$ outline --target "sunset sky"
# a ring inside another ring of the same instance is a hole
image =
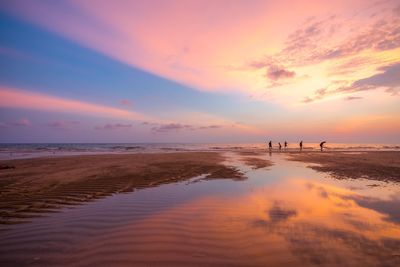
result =
[[[221,0],[177,1],[150,0],[112,1],[95,0],[45,1],[0,0],[0,143],[9,142],[263,142],[267,140],[314,141],[373,143],[400,143],[400,1],[355,0],[311,1],[301,0],[225,1]]]

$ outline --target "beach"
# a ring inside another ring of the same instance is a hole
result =
[[[206,266],[234,265],[239,266],[331,266],[339,264],[350,266],[395,266],[400,263],[400,217],[398,213],[400,187],[398,178],[400,151],[360,152],[269,152],[265,150],[210,152],[189,152],[79,155],[9,160],[0,161],[1,201],[0,260],[1,266],[71,266],[76,265],[95,266],[185,266],[189,265]]]
[[[67,205],[74,205],[109,196],[116,193],[129,192],[168,183],[178,182],[201,176],[205,179],[246,179],[246,175],[235,167],[224,164],[225,158],[221,152],[177,152],[173,153],[152,153],[85,155],[78,155],[54,157],[43,157],[0,161],[1,201],[1,224],[10,224],[23,222],[47,212],[53,212]],[[327,173],[335,179],[356,179],[360,178],[386,182],[400,182],[400,151],[336,152],[314,152],[274,151],[274,153],[284,155],[288,160],[306,163],[308,167],[320,172]],[[241,161],[253,169],[268,168],[274,164],[263,150],[233,151],[240,156]]]
[[[371,151],[367,152],[363,151],[347,152],[325,152],[292,153],[288,156],[290,160],[299,161],[307,163],[311,163],[310,167],[318,171],[329,173],[338,179],[352,178],[351,179],[363,178],[380,181],[387,181],[400,182],[400,152],[396,151]]]
[[[52,211],[62,206],[76,204],[108,196],[114,193],[127,192],[146,187],[156,186],[161,184],[181,181],[201,175],[205,175],[204,179],[219,178],[243,179],[243,174],[233,168],[222,164],[223,158],[219,153],[169,153],[110,155],[73,156],[49,158],[40,158],[3,161],[0,165],[1,192],[0,197],[1,223],[5,224],[18,222],[24,219],[37,216],[44,212]]]
[[[268,0],[232,1],[94,1],[35,1],[13,0],[0,3],[0,267],[77,267],[142,267],[185,267],[189,266],[226,267],[299,267],[400,267],[400,0],[326,1],[299,0],[295,1]]]

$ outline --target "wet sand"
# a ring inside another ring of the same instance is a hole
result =
[[[400,182],[400,151],[349,152],[331,152],[326,151],[322,152],[314,152],[292,153],[288,154],[288,159],[295,161],[299,161],[307,163],[318,164],[308,166],[315,170],[328,173],[338,179],[344,179],[348,178],[355,179],[362,178],[380,181],[385,181]]]
[[[223,164],[224,158],[219,152],[186,152],[183,153],[125,154],[55,157],[51,158],[40,158],[0,161],[0,224],[10,224],[28,221],[29,218],[41,216],[44,212],[53,212],[64,206],[77,204],[108,196],[115,193],[128,192],[138,189],[185,180],[197,176],[207,174],[202,179],[226,178],[243,180],[245,176],[234,168]],[[338,179],[353,178],[351,179],[364,178],[380,181],[389,181],[400,182],[400,152],[379,151],[381,152],[290,152],[281,154],[287,155],[290,160],[311,163],[310,168],[322,172],[326,172]],[[272,161],[266,158],[267,154],[259,151],[243,151],[238,153],[244,163],[254,169],[267,168],[273,165]]]
[[[197,176],[205,174],[205,179],[220,178],[243,179],[244,175],[233,168],[223,164],[224,157],[217,153],[195,152],[197,153],[170,153],[148,154],[101,155],[27,159],[0,161],[0,224],[9,224],[27,221],[30,218],[39,216],[45,212],[53,212],[66,205],[73,205],[108,196],[115,193],[128,192],[138,189],[185,180]]]
[[[270,160],[265,159],[256,157],[243,157],[242,159],[245,164],[252,167],[254,169],[267,168],[273,165],[273,162]]]
[[[0,225],[0,266],[7,266],[318,266],[400,266],[400,218],[398,212],[400,201],[400,184],[380,177],[374,182],[364,179],[336,179],[329,172],[322,172],[306,167],[323,157],[327,162],[336,155],[343,161],[349,157],[354,162],[396,167],[396,154],[357,154],[303,153],[296,160],[287,160],[288,153],[196,153],[181,153],[83,156],[7,161],[1,162],[1,197],[5,197],[2,206],[8,213],[2,218],[7,224]],[[17,210],[17,203],[26,209]],[[37,218],[28,217],[36,214],[43,215]],[[14,224],[22,219],[25,223]],[[291,158],[298,157],[293,152]],[[52,210],[59,212],[45,213]]]

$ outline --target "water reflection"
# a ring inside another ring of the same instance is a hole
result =
[[[394,264],[399,262],[400,234],[400,226],[386,220],[387,216],[383,214],[361,206],[354,200],[359,197],[352,192],[298,179],[287,183],[275,192],[290,188],[283,194],[273,192],[266,198],[260,195],[268,211],[265,217],[254,220],[254,226],[264,229],[267,234],[277,234],[283,237],[286,244],[290,249],[292,253],[302,259],[305,263],[330,265],[343,264],[385,266]]]
[[[158,266],[218,265],[253,266],[400,266],[400,257],[399,190],[399,186],[380,187],[367,187],[372,181],[339,181],[327,178],[307,168],[299,163],[287,162],[282,158],[274,155],[275,164],[270,170],[260,169],[255,170],[243,164],[240,157],[231,155],[230,162],[245,172],[249,179],[242,181],[219,180],[175,184],[112,197],[34,222],[30,225],[20,226],[3,235],[7,238],[0,242],[0,251],[19,259],[13,261],[19,265],[41,265],[51,264],[108,266],[112,265],[127,266],[153,265]],[[40,243],[43,236],[50,236],[53,243],[52,250]],[[9,265],[11,259],[2,254],[0,261]],[[34,250],[41,244],[44,250]],[[40,260],[33,262],[28,260],[36,257]],[[55,245],[54,240],[64,240]],[[18,234],[23,229],[24,235]]]
[[[130,260],[147,262],[153,253],[162,259],[160,263],[166,260],[175,265],[186,263],[212,264],[218,262],[226,264],[235,264],[268,265],[337,265],[341,264],[353,266],[394,266],[400,261],[400,225],[387,220],[388,216],[378,211],[361,206],[357,201],[360,196],[349,190],[298,178],[290,178],[278,184],[261,188],[238,196],[207,196],[173,207],[122,227],[99,239],[91,240],[86,250],[95,244],[101,244],[108,240],[115,240],[119,246],[128,246],[130,251],[136,251]]]

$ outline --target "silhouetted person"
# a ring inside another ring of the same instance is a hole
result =
[[[269,150],[272,150],[272,141],[269,141]]]
[[[303,148],[303,142],[302,140],[299,144],[300,148],[301,151]]]
[[[282,146],[280,142],[278,143],[279,145],[279,150],[281,150]]]
[[[327,141],[324,141],[320,143],[321,152],[322,150],[323,152],[323,147],[326,142]]]
[[[284,145],[285,150],[287,147],[287,142],[285,140]]]

